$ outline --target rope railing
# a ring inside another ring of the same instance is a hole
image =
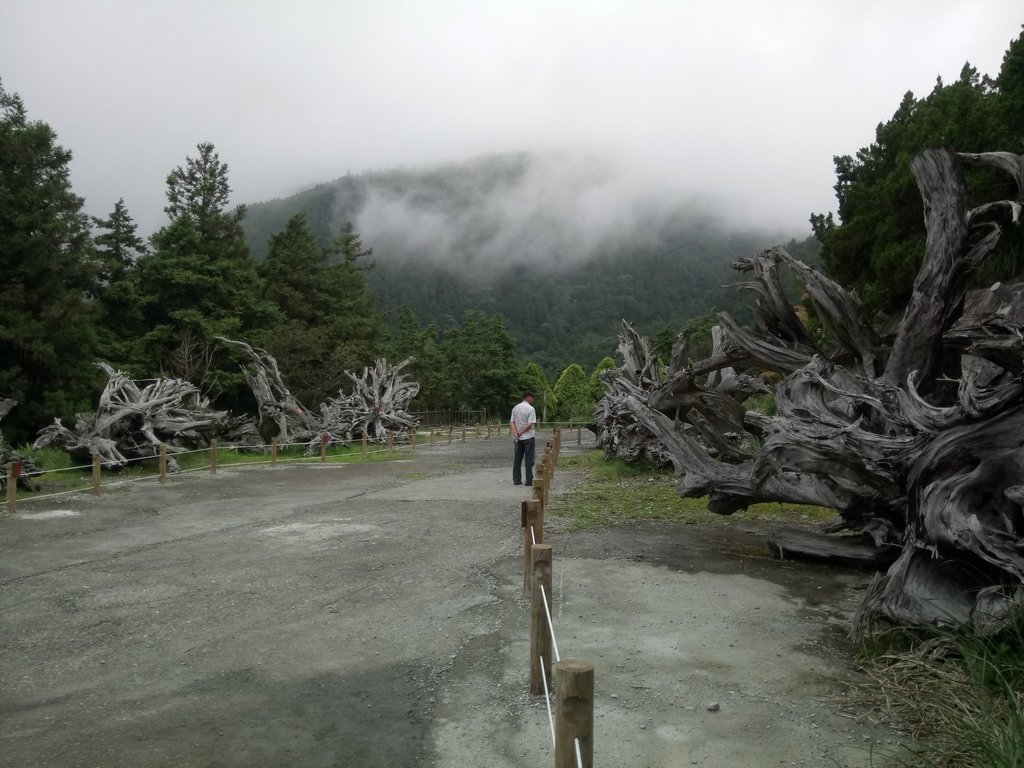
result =
[[[553,620],[552,547],[544,542],[544,513],[561,445],[561,430],[555,429],[555,439],[548,443],[534,470],[533,498],[522,502],[522,526],[524,530],[524,588],[531,596],[530,659],[530,691],[532,695],[544,695],[551,729],[556,768],[592,768],[593,720],[593,665],[585,662],[561,659]],[[555,677],[555,707],[553,711],[550,678],[553,667]],[[572,700],[571,713],[566,713],[566,701]]]

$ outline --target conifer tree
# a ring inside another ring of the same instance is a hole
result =
[[[94,250],[100,279],[96,291],[96,303],[102,358],[118,367],[132,370],[141,375],[145,375],[145,371],[136,370],[137,341],[145,332],[140,304],[137,268],[137,261],[148,253],[145,241],[137,233],[137,227],[129,213],[122,197],[107,218],[92,217]]]
[[[239,225],[245,212],[244,206],[229,210],[228,166],[221,162],[212,144],[202,143],[197,146],[199,154],[167,175],[168,224],[151,237],[152,253],[139,260],[139,276],[144,320],[149,330],[142,341],[142,350],[150,375],[161,373],[181,377],[214,394],[227,393],[227,405],[246,394],[238,365],[220,354],[216,336],[246,339],[272,326],[279,316],[273,304],[264,298],[261,282]]]
[[[93,382],[100,378],[93,366],[97,339],[88,297],[96,292],[99,278],[91,255],[87,216],[82,212],[83,200],[73,193],[69,179],[71,152],[59,145],[54,130],[44,122],[30,120],[20,96],[6,91],[0,82],[0,271],[5,285],[0,294],[0,397],[12,398],[20,403],[4,419],[5,438],[13,444],[30,438],[55,416],[71,420],[75,412],[89,407]]]

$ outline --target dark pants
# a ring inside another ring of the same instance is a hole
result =
[[[517,484],[521,483],[522,477],[521,464],[525,460],[526,469],[525,474],[527,486],[532,484],[533,475],[535,444],[535,438],[519,439],[515,444],[513,472],[513,481]]]

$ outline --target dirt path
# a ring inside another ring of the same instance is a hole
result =
[[[0,766],[34,766],[337,766],[395,768],[424,765],[500,767],[553,765],[544,700],[527,696],[528,606],[521,594],[519,503],[526,494],[510,483],[510,445],[497,439],[421,448],[405,461],[356,465],[281,465],[175,476],[164,487],[154,483],[125,485],[97,498],[83,495],[21,505],[18,515],[0,518],[0,608],[4,619],[0,655]],[[556,627],[562,658],[583,658],[596,664],[595,764],[641,766],[865,766],[896,738],[835,712],[830,696],[846,673],[843,629],[865,576],[761,558],[764,532],[746,525],[702,529],[660,524],[576,534],[550,529],[555,552]],[[560,472],[553,492],[571,493],[572,475]]]

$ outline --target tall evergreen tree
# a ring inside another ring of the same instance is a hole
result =
[[[324,269],[322,277],[324,290],[330,295],[329,314],[324,319],[332,349],[332,363],[335,370],[357,369],[372,362],[382,349],[385,332],[384,318],[377,306],[375,297],[368,288],[366,272],[373,268],[372,249],[365,247],[351,223],[347,223],[325,251],[330,266]]]
[[[28,439],[55,416],[71,419],[76,410],[87,410],[98,373],[91,365],[95,358],[96,336],[88,296],[97,291],[98,277],[94,260],[90,259],[88,221],[82,210],[83,200],[73,193],[69,179],[71,152],[57,144],[56,134],[47,123],[29,120],[21,97],[5,90],[0,82],[0,271],[5,285],[0,294],[0,396],[16,399],[20,403],[4,420],[5,437],[13,443]]]
[[[143,358],[151,374],[160,372],[184,378],[215,394],[226,393],[228,406],[247,395],[237,364],[221,355],[215,337],[247,338],[274,324],[279,316],[273,304],[264,298],[261,282],[240,229],[244,206],[229,210],[228,166],[221,162],[211,143],[198,144],[199,157],[187,159],[185,167],[178,167],[167,176],[167,212],[172,220],[151,238],[153,252],[138,261],[144,320],[149,330],[142,341]]]
[[[140,303],[138,279],[136,264],[148,251],[144,240],[137,233],[137,227],[129,213],[122,197],[107,218],[91,217],[94,233],[93,242],[100,279],[96,293],[96,300],[102,357],[118,367],[135,370],[136,342],[145,332]]]

